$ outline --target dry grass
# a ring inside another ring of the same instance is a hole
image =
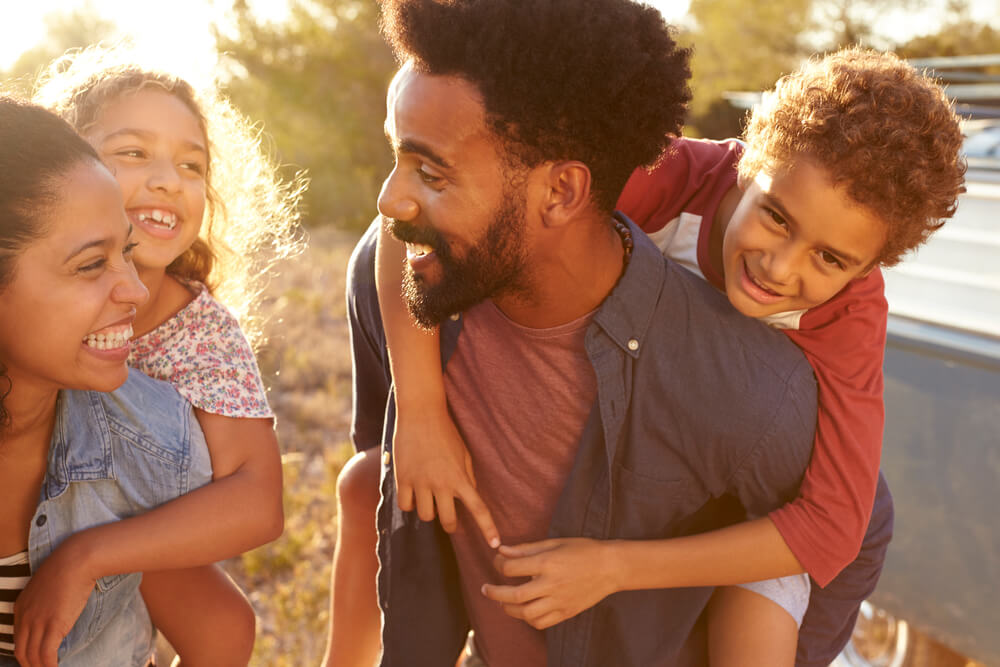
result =
[[[348,440],[351,403],[351,366],[344,297],[346,264],[357,237],[328,227],[314,231],[305,254],[281,266],[281,274],[273,277],[261,309],[268,339],[258,356],[271,403],[278,417],[277,426],[284,464],[285,532],[280,539],[225,563],[226,569],[249,595],[259,618],[258,635],[252,665],[270,667],[318,665],[324,651],[328,619],[330,564],[336,532],[335,477],[353,452]]]

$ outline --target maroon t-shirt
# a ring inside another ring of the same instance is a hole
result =
[[[449,405],[472,458],[479,492],[492,513],[503,543],[510,545],[546,539],[554,508],[573,464],[585,421],[596,399],[596,378],[584,346],[584,336],[593,314],[553,328],[531,329],[512,322],[489,300],[467,310],[456,350],[446,366],[445,380]],[[458,528],[451,538],[459,565],[463,593],[479,650],[490,667],[545,667],[546,649],[543,632],[507,615],[498,604],[480,593],[483,583],[520,583],[497,574],[493,566],[494,550],[485,542],[470,514],[460,507]]]

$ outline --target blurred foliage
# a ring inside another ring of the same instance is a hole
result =
[[[244,0],[237,0],[233,8],[237,27],[233,35],[217,31],[218,44],[232,75],[226,91],[234,103],[252,118],[261,122],[273,138],[282,162],[294,169],[306,168],[312,184],[305,197],[305,219],[311,224],[334,223],[359,230],[371,220],[381,182],[391,167],[391,158],[383,133],[386,88],[396,67],[390,52],[382,40],[377,27],[378,12],[375,0],[290,0],[289,20],[279,24],[258,21]]]
[[[33,84],[38,75],[50,62],[70,49],[83,47],[115,36],[117,28],[113,22],[101,17],[89,2],[70,11],[50,13],[44,16],[45,34],[43,41],[23,53],[6,72],[0,72],[0,78],[5,80],[5,88],[26,96],[30,95]]]
[[[897,47],[896,51],[901,57],[914,58],[954,56],[1000,53],[1000,30],[972,19],[967,0],[953,0],[949,3],[946,15],[937,32],[925,35],[917,36]],[[998,67],[991,70],[994,74],[998,73]]]
[[[313,226],[328,224],[359,230],[372,218],[380,184],[391,167],[391,157],[382,132],[385,91],[396,65],[379,35],[377,0],[290,0],[287,21],[265,22],[253,14],[254,0],[216,0],[232,3],[232,21],[215,29],[219,47],[224,54],[226,92],[245,114],[264,125],[279,159],[291,172],[305,168],[312,182],[305,201],[305,219]],[[894,12],[922,10],[929,0],[772,0],[766,3],[750,3],[743,0],[690,0],[690,27],[680,33],[681,42],[694,46],[692,90],[694,94],[687,133],[718,138],[740,134],[746,112],[732,105],[723,95],[728,91],[757,91],[770,88],[779,76],[795,69],[803,58],[857,42],[881,48],[893,48],[906,57],[944,56],[1000,52],[1000,30],[972,20],[967,0],[951,0],[942,20],[926,27],[936,31],[895,45],[883,31]],[[2,78],[22,77],[13,85],[24,90],[39,69],[66,49],[113,37],[116,27],[89,3],[75,10],[48,15],[46,40],[22,56]]]

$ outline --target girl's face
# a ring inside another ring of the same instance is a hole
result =
[[[63,198],[40,216],[45,234],[22,251],[17,259],[12,280],[0,290],[0,355],[15,388],[23,384],[53,388],[72,388],[110,391],[121,385],[127,377],[126,359],[136,310],[149,295],[138,278],[131,257],[131,227],[123,211],[120,189],[108,170],[92,160],[84,160],[67,173],[57,190]]]
[[[159,89],[144,89],[122,96],[105,107],[97,122],[85,135],[115,175],[121,188],[127,215],[133,225],[137,246],[133,256],[140,271],[162,270],[191,246],[198,236],[205,210],[208,157],[206,140],[195,114],[177,97]]]

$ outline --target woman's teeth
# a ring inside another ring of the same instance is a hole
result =
[[[165,211],[155,209],[147,213],[139,213],[138,218],[140,222],[151,222],[156,225],[171,229],[175,227],[178,218],[175,214]]]
[[[89,347],[101,350],[108,350],[117,349],[125,346],[125,345],[133,335],[133,330],[130,324],[129,326],[121,330],[102,333],[90,334],[82,340]]]

